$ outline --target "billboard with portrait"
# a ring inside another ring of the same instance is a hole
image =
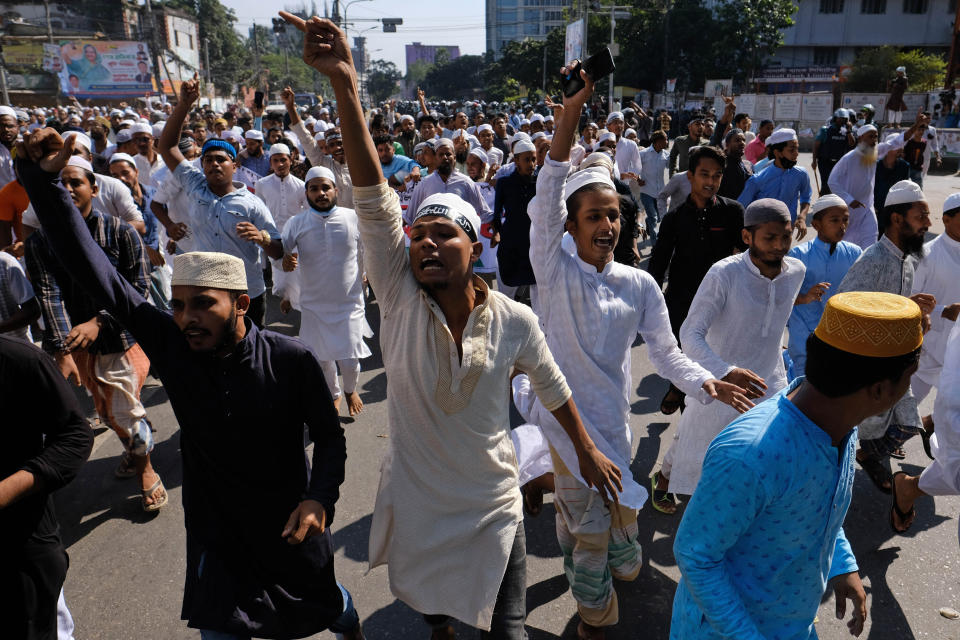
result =
[[[80,98],[114,98],[142,96],[153,92],[150,58],[147,45],[141,42],[76,40],[61,42],[60,49],[62,63],[59,75],[63,93]]]

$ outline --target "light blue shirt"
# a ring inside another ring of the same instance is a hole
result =
[[[839,242],[831,255],[830,245],[816,238],[810,241],[793,247],[788,254],[804,263],[806,271],[800,293],[805,293],[814,285],[821,282],[830,282],[830,287],[821,300],[794,306],[787,325],[789,330],[788,352],[794,364],[794,371],[798,376],[804,374],[806,357],[806,339],[816,328],[825,309],[827,301],[837,290],[847,272],[863,251],[858,245],[844,241]]]
[[[808,174],[805,169],[795,166],[788,169],[782,169],[772,164],[748,179],[738,200],[745,208],[753,201],[764,198],[774,198],[785,203],[790,212],[791,220],[795,221],[797,217],[798,203],[805,204],[810,202],[812,193]]]
[[[235,227],[240,222],[252,222],[259,230],[267,230],[273,239],[281,238],[272,216],[264,203],[240,183],[234,182],[235,190],[220,198],[210,190],[203,171],[184,159],[173,172],[191,201],[190,218],[190,228],[194,243],[194,250],[220,252],[236,256],[244,261],[247,281],[247,294],[254,299],[265,292],[261,263],[261,249],[258,244],[239,238]]]
[[[381,163],[382,172],[385,179],[388,179],[400,170],[404,170],[409,174],[415,167],[419,167],[416,161],[411,158],[401,155],[395,154],[392,160],[389,164],[385,165]]]
[[[702,477],[685,511],[674,545],[674,553],[682,575],[675,595],[670,640],[807,640],[817,637],[813,622],[829,578],[859,569],[842,527],[852,496],[857,429],[853,429],[836,448],[828,434],[810,420],[785,396],[803,382],[801,377],[778,394],[735,420],[712,441],[705,458]]]

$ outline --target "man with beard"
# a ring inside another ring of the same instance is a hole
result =
[[[299,115],[295,101],[295,94],[289,86],[281,92],[281,97],[286,107],[290,120],[290,128],[295,134],[312,166],[323,166],[331,170],[336,177],[336,184],[340,202],[343,207],[353,208],[353,194],[352,183],[343,148],[342,138],[339,131],[335,129],[328,129],[325,133],[324,141],[326,148],[326,155],[322,152],[313,136],[307,129]]]
[[[806,216],[809,209],[812,193],[808,174],[805,169],[796,166],[799,153],[799,145],[796,133],[793,129],[785,128],[776,131],[768,138],[767,155],[773,162],[747,181],[738,199],[741,204],[745,206],[758,199],[765,198],[773,198],[786,204],[792,218],[797,240],[802,239],[807,233]]]
[[[802,262],[786,255],[790,248],[793,225],[786,205],[778,200],[766,198],[752,202],[744,211],[742,241],[750,247],[747,251],[721,260],[711,267],[696,293],[680,332],[684,353],[718,379],[738,385],[752,400],[772,397],[787,385],[781,342],[786,325],[804,278],[805,268]],[[698,403],[688,406],[681,418],[674,441],[665,457],[659,475],[667,480],[669,489],[672,493],[693,494],[699,483],[704,457],[710,442],[738,415],[735,409],[715,403],[704,405]]]
[[[829,181],[830,192],[837,194],[847,203],[850,213],[850,226],[846,234],[847,240],[865,249],[876,243],[878,238],[878,223],[874,208],[874,187],[878,157],[878,133],[875,125],[865,125],[857,130],[859,141],[856,147],[844,155],[837,163],[830,174]]]
[[[724,137],[724,148],[726,159],[722,181],[717,195],[728,198],[737,200],[743,191],[744,185],[753,177],[753,168],[744,158],[744,149],[746,145],[746,139],[743,130],[735,127],[730,129]]]
[[[493,214],[482,195],[478,185],[467,176],[455,169],[455,146],[453,141],[446,137],[432,142],[431,147],[436,155],[436,170],[420,181],[413,193],[403,218],[407,224],[412,224],[414,215],[425,199],[432,195],[440,193],[450,193],[455,194],[472,206],[483,221],[489,222]]]
[[[363,253],[355,211],[337,205],[337,190],[333,173],[325,167],[312,167],[307,174],[305,197],[309,207],[288,221],[283,232],[284,259],[283,270],[289,272],[299,268],[301,323],[299,337],[316,353],[337,411],[345,395],[350,416],[355,416],[363,410],[363,403],[356,388],[361,368],[359,359],[372,355],[363,338],[372,336],[366,323],[363,290]],[[338,364],[343,381],[342,389],[338,383],[337,370]]]
[[[160,138],[160,152],[173,178],[178,180],[191,200],[190,231],[193,236],[195,250],[224,252],[242,259],[246,268],[247,287],[251,302],[247,315],[261,328],[265,320],[265,287],[261,265],[262,252],[275,259],[282,257],[282,244],[272,216],[265,204],[240,183],[233,180],[236,158],[234,147],[224,139],[212,138],[204,143],[201,154],[201,169],[185,159],[179,148],[179,136],[183,122],[191,106],[198,97],[197,82],[192,81],[183,83],[180,100],[167,122]]]
[[[105,169],[108,156],[111,155],[109,141],[107,135],[107,126],[102,118],[91,120],[87,133],[92,142],[91,154],[93,155],[93,159],[92,163],[96,171],[106,173]]]
[[[838,294],[849,291],[872,291],[893,293],[909,297],[919,305],[924,315],[924,331],[930,327],[929,314],[933,312],[936,302],[934,296],[924,293],[914,293],[913,284],[916,267],[922,255],[925,234],[931,224],[928,204],[920,187],[909,180],[897,182],[890,190],[882,214],[885,230],[879,241],[870,246],[850,268],[837,290]],[[889,457],[903,458],[902,447],[905,442],[923,430],[917,402],[912,392],[907,392],[892,409],[879,416],[874,416],[860,423],[860,448],[855,457],[878,489],[889,494],[892,480],[889,465]]]
[[[196,252],[178,256],[174,264],[172,315],[151,305],[122,277],[92,239],[80,214],[55,179],[70,157],[71,142],[64,146],[53,130],[40,130],[30,137],[18,162],[18,172],[40,213],[48,243],[97,308],[106,310],[142,344],[165,387],[182,431],[183,505],[187,538],[187,564],[182,617],[205,638],[304,637],[329,628],[351,640],[362,640],[359,621],[348,592],[336,582],[333,570],[333,547],[329,529],[344,474],[345,441],[316,357],[299,341],[267,331],[262,332],[245,317],[250,304],[243,260],[226,254]],[[198,91],[195,78],[184,83],[179,104],[171,116],[175,130],[165,130],[161,140],[180,134],[180,120]],[[308,473],[303,451],[304,424],[314,443],[312,473]],[[263,438],[264,425],[270,425],[271,437]]]
[[[60,252],[44,228],[29,236],[25,244],[26,266],[41,306],[45,327],[43,346],[55,359],[65,379],[73,378],[90,392],[101,420],[113,430],[124,445],[124,455],[114,473],[117,478],[137,478],[141,493],[141,505],[144,511],[153,512],[163,507],[168,499],[163,483],[151,465],[150,454],[154,447],[153,435],[140,398],[140,391],[151,365],[139,344],[115,317],[91,300],[88,292],[64,263]],[[140,237],[132,227],[94,208],[97,186],[89,161],[74,155],[59,173],[59,179],[79,215],[86,240],[106,259],[110,259],[126,285],[145,296],[149,286],[149,268]],[[41,204],[36,198],[30,198],[39,211]],[[69,139],[69,147],[77,142]]]
[[[845,108],[840,108],[835,111],[833,119],[825,126],[820,129],[814,141],[813,154],[811,169],[820,173],[820,181],[821,195],[830,193],[829,180],[834,168],[841,158],[856,146],[853,129],[850,124]]]
[[[402,146],[404,155],[411,158],[413,157],[413,148],[417,142],[416,137],[415,120],[410,114],[404,114],[400,119],[400,130],[396,137],[395,141]]]
[[[491,246],[497,249],[498,278],[501,288],[508,297],[514,297],[519,287],[527,286],[534,311],[538,310],[536,281],[530,261],[530,219],[526,209],[536,193],[536,178],[534,174],[537,151],[531,142],[520,140],[513,148],[515,171],[497,181],[493,213]]]
[[[13,166],[13,157],[11,152],[19,134],[19,127],[14,109],[8,106],[0,106],[0,188],[16,179]]]
[[[696,146],[703,145],[708,143],[708,139],[703,138],[704,130],[704,119],[702,115],[697,113],[692,115],[691,119],[688,123],[688,135],[679,136],[675,139],[670,152],[669,161],[669,175],[673,177],[674,173],[687,171],[689,160],[689,153],[691,148]]]

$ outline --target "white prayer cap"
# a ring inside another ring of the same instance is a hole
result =
[[[629,138],[631,135],[636,136],[637,134],[636,130],[632,128],[628,128],[624,133],[623,136]]]
[[[863,137],[867,133],[871,131],[877,132],[877,128],[871,124],[867,124],[862,126],[857,129],[857,137]]]
[[[477,147],[470,150],[469,155],[472,155],[478,158],[485,164],[487,164],[489,160],[487,154],[481,147]]]
[[[885,207],[902,204],[907,204],[917,202],[925,202],[926,199],[920,186],[915,182],[908,180],[901,180],[893,185],[888,192],[885,202]]]
[[[899,66],[894,69],[898,72],[906,73],[906,70],[905,66]]]
[[[304,120],[304,123],[308,125],[312,125],[318,121],[312,115]]]
[[[240,142],[241,140],[240,136],[230,129],[226,129],[221,133],[220,137],[221,139],[233,142]]]
[[[131,125],[130,128],[131,134],[144,133],[153,136],[153,130],[151,126],[146,123],[138,122]]]
[[[515,157],[522,153],[527,152],[535,152],[536,148],[533,143],[527,140],[522,140],[522,139],[513,146],[513,156]]]
[[[487,131],[491,131],[492,133],[493,129],[490,124],[481,124],[476,130],[477,135],[478,134]]]
[[[544,119],[545,122],[553,122],[554,120],[554,116],[552,115],[547,115]]]
[[[614,133],[607,131],[599,136],[598,140],[598,144],[601,144],[609,140],[616,142],[616,136]]]
[[[835,194],[826,194],[818,198],[811,207],[809,213],[810,216],[814,217],[819,213],[829,208],[836,207],[841,207],[848,208],[844,200]]]
[[[320,115],[329,114],[329,109],[325,107],[324,107],[320,109],[319,113]]]
[[[888,151],[894,149],[899,149],[903,147],[905,143],[903,137],[902,133],[892,133],[887,136],[884,142],[888,147]]]
[[[75,144],[85,147],[89,152],[92,148],[92,144],[90,138],[85,134],[81,132],[71,131],[64,134],[64,141],[68,140],[72,137],[76,137],[77,139]]]
[[[599,168],[601,167],[607,170],[609,174],[612,174],[614,170],[614,163],[612,159],[607,153],[597,152],[593,152],[586,156],[580,164],[580,170],[584,170],[593,167]]]
[[[405,122],[407,121],[412,122],[416,121],[412,118],[414,117],[408,114],[404,114],[400,119],[401,122]]]
[[[314,166],[309,169],[304,180],[305,184],[309,183],[312,179],[319,178],[327,178],[336,186],[336,177],[332,171],[326,167],[322,166]]]
[[[133,125],[137,123],[133,120],[127,119],[125,119],[120,121],[119,126],[125,127],[128,128],[133,126]]]
[[[590,184],[603,184],[614,190],[614,185],[610,176],[610,172],[605,167],[591,166],[591,167],[578,171],[569,176],[564,186],[564,201],[580,189]]]
[[[608,115],[606,120],[606,124],[609,124],[617,120],[623,121],[624,119],[622,112],[614,111]]]
[[[137,113],[137,112],[130,108],[125,108],[123,114],[135,117],[139,117]]]
[[[769,222],[791,222],[791,216],[786,204],[779,200],[772,198],[761,198],[750,203],[746,208],[744,212],[744,220],[743,225],[745,228]]]
[[[255,129],[248,129],[244,134],[244,138],[251,140],[263,141],[264,137],[262,131]]]
[[[534,122],[542,122],[544,121],[544,117],[542,114],[536,113],[531,116],[530,121],[531,125]]]
[[[290,148],[284,143],[274,143],[271,147],[268,153],[268,157],[272,157],[273,155],[282,154],[290,156],[291,152]]]
[[[117,132],[116,136],[116,140],[117,144],[123,144],[130,141],[132,138],[132,132],[128,129],[122,129]]]
[[[473,206],[468,203],[458,196],[452,193],[437,193],[427,197],[421,204],[414,217],[414,222],[422,217],[431,216],[443,217],[452,221],[464,231],[473,242],[477,241],[481,225],[480,219]]]
[[[173,274],[171,281],[171,287],[181,285],[230,290],[235,291],[247,291],[247,283],[244,262],[238,257],[224,253],[195,251],[174,256]]]
[[[960,193],[951,193],[945,200],[943,205],[943,209],[944,213],[960,208]]]
[[[78,125],[80,124],[81,120],[80,116],[77,114],[72,114],[68,119],[69,124],[70,123],[74,123]],[[16,113],[11,114],[15,117],[16,117]],[[1,115],[7,115],[5,114],[0,114]]]
[[[315,141],[319,142],[325,140],[325,131],[319,131],[314,137]]]
[[[530,124],[530,120],[525,118],[523,119],[521,119],[521,126],[525,125],[524,124],[528,125]]]
[[[120,152],[116,152],[111,155],[109,160],[109,164],[120,161],[125,161],[132,165],[132,166],[136,167],[135,161],[133,157],[126,153]]]
[[[543,131],[539,131],[531,136],[531,141],[535,141],[541,138],[546,138],[547,134]]]
[[[766,141],[766,146],[769,147],[778,144],[795,140],[799,140],[795,130],[790,128],[782,128],[773,132]]]
[[[448,138],[441,138],[430,141],[434,152],[445,146],[455,150],[454,142]]]
[[[526,133],[521,131],[516,132],[511,141],[511,145],[515,145],[518,142],[522,140],[529,141],[531,140],[530,135]]]
[[[165,121],[159,121],[152,126],[152,132],[153,136],[158,138],[162,133],[166,123]]]
[[[118,109],[114,108],[109,113],[109,115],[112,119],[112,117],[117,116],[122,117],[124,112]]]
[[[13,108],[9,106],[4,105],[0,107],[0,116],[10,116],[16,118],[16,113]]]
[[[93,168],[91,163],[80,155],[71,156],[67,163],[67,166],[76,166],[93,173]]]

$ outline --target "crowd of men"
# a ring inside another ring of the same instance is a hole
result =
[[[579,639],[596,640],[620,619],[613,579],[636,580],[642,565],[637,522],[645,503],[669,517],[686,501],[673,549],[682,575],[674,600],[670,638],[811,638],[822,593],[833,587],[840,618],[852,600],[851,634],[860,635],[867,615],[866,596],[842,524],[851,500],[855,464],[891,499],[889,525],[899,534],[911,528],[918,496],[960,493],[960,404],[955,393],[938,394],[933,415],[920,416],[919,402],[960,375],[960,194],[943,203],[944,233],[925,243],[932,213],[922,188],[935,135],[923,111],[908,128],[877,129],[869,104],[858,115],[840,108],[817,135],[812,169],[820,178],[815,197],[795,130],[752,118],[727,97],[718,117],[692,113],[684,135],[669,140],[669,116],[652,117],[636,104],[594,120],[593,82],[537,112],[438,110],[419,92],[417,115],[362,109],[346,35],[327,20],[280,14],[305,34],[304,60],[329,78],[336,102],[300,109],[289,87],[281,93],[286,113],[237,106],[221,113],[198,107],[198,80],[185,81],[176,104],[149,108],[0,109],[0,378],[11,427],[0,461],[0,575],[5,626],[13,638],[71,638],[72,622],[62,588],[68,570],[50,495],[75,477],[93,447],[91,429],[68,382],[84,385],[100,419],[124,444],[115,477],[136,479],[145,512],[163,510],[169,495],[149,459],[156,440],[139,392],[150,373],[162,382],[180,426],[187,547],[182,617],[207,640],[303,637],[328,629],[346,638],[361,638],[362,583],[351,593],[336,579],[331,528],[347,461],[340,411],[363,412],[357,380],[370,351],[366,305],[378,305],[390,433],[369,538],[370,567],[387,564],[393,594],[422,615],[433,640],[454,638],[453,618],[477,628],[485,638],[525,639],[526,590],[524,517],[536,517],[552,492],[562,566],[577,605]],[[669,383],[659,410],[683,415],[662,464],[642,480],[632,476],[631,353],[638,333],[658,374]],[[264,328],[269,289],[283,312],[300,311],[298,340]],[[890,469],[916,434],[934,462],[918,477]],[[315,447],[310,462],[303,456],[304,429]],[[526,423],[510,429],[511,402]],[[243,495],[243,510],[221,497]]]

